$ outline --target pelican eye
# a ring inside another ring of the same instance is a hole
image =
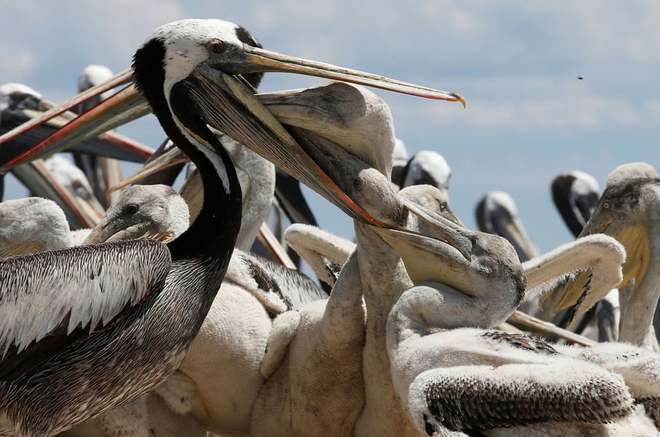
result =
[[[610,203],[606,201],[602,203],[602,208],[605,209],[609,209],[610,207]]]
[[[123,210],[125,214],[130,215],[134,215],[139,209],[139,205],[135,204],[136,203],[132,203],[126,205]]]
[[[209,51],[214,53],[219,54],[224,52],[226,47],[223,41],[219,39],[212,39],[207,42],[206,46]]]

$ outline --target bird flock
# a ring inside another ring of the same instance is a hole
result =
[[[575,239],[542,254],[525,229],[513,198],[505,192],[488,192],[474,209],[479,230],[468,229],[450,208],[450,164],[436,151],[419,151],[409,158],[404,142],[395,137],[392,113],[378,89],[466,105],[462,95],[267,50],[247,29],[224,20],[180,20],[160,26],[134,54],[130,68],[116,75],[102,65],[87,66],[78,77],[78,95],[59,106],[24,84],[0,85],[0,183],[9,172],[30,192],[29,197],[0,202],[0,436],[126,437],[297,436],[490,436],[660,436],[660,315],[656,311],[660,290],[660,176],[646,163],[625,163],[610,172],[603,192],[595,178],[579,170],[556,176],[550,188],[555,206]],[[302,182],[354,220],[354,242],[323,231],[300,189]],[[156,116],[167,138],[151,148],[112,130],[151,112]],[[317,87],[271,92],[257,91],[267,72],[306,74],[330,81]],[[122,160],[143,166],[126,178]]]

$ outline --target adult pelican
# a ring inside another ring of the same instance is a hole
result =
[[[47,100],[39,93],[26,85],[17,83],[7,83],[0,86],[0,132],[3,136],[27,121],[38,117],[54,108],[55,104]],[[93,137],[75,145],[73,150],[125,160],[137,162],[142,162],[153,153],[151,149],[126,137],[110,132],[106,132],[97,138]],[[25,151],[48,135],[64,125],[76,116],[72,111],[63,111],[58,116],[54,117],[30,130],[2,141],[0,149],[0,163],[6,163],[12,157]]]
[[[559,175],[555,177],[551,185],[551,190],[553,201],[568,228],[577,237],[589,220],[598,203],[600,190],[599,185],[594,177],[586,173],[579,171],[573,171],[568,173]]]
[[[79,152],[74,150],[72,153],[75,163],[84,173],[94,191],[95,196],[107,207],[108,203],[106,198],[108,187],[103,174],[101,162],[95,155]],[[85,67],[81,72],[78,78],[77,85],[79,93],[113,79],[113,73],[108,67],[94,64]],[[102,98],[107,97],[107,95],[100,95],[95,98],[89,100],[81,104],[79,108],[75,108],[77,113],[81,113],[91,108],[100,102]]]
[[[395,179],[394,165],[392,181],[402,188],[413,185],[420,185],[424,184],[431,185],[441,190],[448,190],[452,172],[449,165],[443,156],[436,152],[428,150],[422,150],[414,154],[407,163],[399,179]]]
[[[521,261],[526,261],[538,255],[538,251],[527,234],[518,215],[518,209],[513,199],[508,193],[500,191],[496,191],[485,194],[478,203],[475,212],[476,219],[478,226],[481,231],[501,236],[507,239],[514,247]]]
[[[244,28],[219,20],[182,20],[159,27],[150,40],[135,53],[133,68],[136,84],[169,137],[189,156],[201,174],[206,194],[203,207],[190,229],[169,245],[148,241],[133,241],[70,249],[12,259],[1,264],[1,294],[14,297],[2,305],[2,346],[7,352],[2,363],[0,403],[8,431],[29,435],[48,435],[63,430],[120,403],[134,399],[156,386],[175,370],[202,323],[221,284],[240,225],[240,187],[233,165],[208,125],[222,131],[264,155],[314,187],[353,216],[374,221],[309,158],[290,135],[255,98],[241,75],[269,70],[294,72],[356,82],[435,99],[461,101],[462,97],[361,72],[269,52],[243,43]],[[76,130],[131,93],[135,97],[136,89],[132,88],[100,105],[60,132],[59,138]],[[57,141],[49,140],[35,146],[33,150],[4,164],[4,170],[49,149]],[[61,282],[54,284],[53,271],[62,272]]]

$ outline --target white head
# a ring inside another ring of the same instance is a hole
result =
[[[494,192],[489,192],[486,196],[486,202],[485,206],[488,211],[493,211],[499,208],[507,209],[513,218],[518,215],[517,207],[514,200],[508,193],[500,191],[496,191]]]
[[[434,186],[437,188],[448,188],[449,181],[451,177],[451,169],[443,156],[433,151],[419,151],[411,159],[408,165],[408,169],[403,186],[426,184]]]
[[[39,100],[43,97],[33,89],[24,84],[11,82],[0,85],[0,111],[3,111],[11,105],[11,99],[17,96],[31,96]]]
[[[240,28],[237,24],[217,19],[185,19],[165,24],[157,28],[151,38],[161,40],[166,48],[166,58],[164,91],[167,97],[173,85],[189,76],[196,67],[209,58],[209,51],[213,51],[213,44],[219,41],[226,41],[240,45],[244,42],[239,39],[238,32]]]
[[[409,158],[408,152],[404,142],[400,139],[396,137],[394,147],[392,154],[392,162],[393,166],[405,166]]]
[[[575,179],[572,185],[572,191],[579,195],[586,195],[593,192],[598,193],[600,192],[600,187],[596,179],[591,175],[581,171],[573,171],[570,173]]]
[[[78,78],[78,91],[82,92],[94,86],[96,86],[106,82],[113,77],[113,73],[108,67],[100,65],[89,65],[83,69]]]

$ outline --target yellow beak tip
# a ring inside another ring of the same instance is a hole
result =
[[[455,100],[459,102],[463,105],[464,109],[467,109],[467,102],[466,100],[461,94],[457,93],[451,93],[450,95],[455,98],[457,99]]]

